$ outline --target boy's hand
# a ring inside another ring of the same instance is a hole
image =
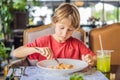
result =
[[[38,48],[40,47],[35,47],[36,51],[37,52],[46,57],[46,59],[53,59],[53,54],[52,50],[48,47]]]
[[[86,61],[90,66],[93,66],[95,63],[94,58],[89,54],[85,55],[82,55],[82,60]]]

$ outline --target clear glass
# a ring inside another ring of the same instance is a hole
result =
[[[111,52],[113,52],[113,50],[97,50],[97,70],[101,71],[102,72],[110,72],[110,68],[111,58]]]

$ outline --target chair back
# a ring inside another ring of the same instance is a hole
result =
[[[47,24],[49,25],[44,25],[33,28],[29,28],[25,30],[24,29],[24,34],[23,43],[24,45],[33,41],[38,37],[41,37],[49,34],[53,34],[54,32],[54,26],[53,28],[52,24]],[[80,40],[82,40],[86,45],[86,32],[84,30],[80,29],[78,29],[78,30],[74,32],[72,36]]]
[[[54,26],[53,28],[52,24],[46,24],[48,25],[44,25],[33,28],[29,28],[25,30],[24,31],[23,37],[24,35],[23,39],[23,43],[24,45],[33,41],[37,38],[40,37],[47,35],[52,34],[56,31],[54,31]],[[78,29],[78,30],[74,32],[72,36],[78,39],[83,41],[85,45],[86,43],[86,32],[84,30],[80,29]],[[35,65],[37,61],[38,60],[29,60],[30,65]]]
[[[92,51],[93,49],[93,51],[95,54],[97,50],[100,50],[100,44],[99,37],[98,37],[100,33],[102,40],[103,49],[108,50],[114,50],[113,54],[112,52],[111,55],[111,65],[120,65],[120,60],[119,62],[120,54],[120,35],[119,37],[120,33],[120,23],[115,23],[113,24],[107,25],[100,28],[95,28],[90,31],[89,36],[89,46]]]

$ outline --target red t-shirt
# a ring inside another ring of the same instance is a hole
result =
[[[57,58],[65,58],[80,59],[81,61],[81,55],[91,54],[92,56],[95,55],[89,48],[87,48],[85,44],[79,40],[75,38],[71,37],[63,43],[60,43],[56,41],[53,37],[54,36],[49,35],[47,36],[41,37],[36,39],[34,42],[27,44],[28,47],[47,47],[51,48],[54,54],[54,57]],[[36,60],[40,61],[46,59],[46,58],[39,53],[34,53],[28,56],[29,61],[30,60]]]

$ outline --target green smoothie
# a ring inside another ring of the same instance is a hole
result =
[[[97,70],[100,70],[102,72],[109,72],[110,70],[110,56],[106,55],[102,56],[97,56]]]

